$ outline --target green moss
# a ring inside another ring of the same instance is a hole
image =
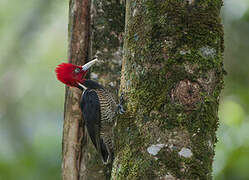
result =
[[[166,174],[167,172],[173,175],[178,178],[182,177],[183,173],[181,171],[182,166],[181,164],[182,160],[181,159],[176,152],[172,151],[160,151],[159,155],[158,153],[159,160],[158,158],[158,162],[164,164],[166,168],[166,170],[168,171],[164,172]]]
[[[122,153],[117,156],[123,157],[121,158],[121,162],[117,162],[121,165],[120,166],[116,171],[116,176],[115,174],[116,179],[135,179],[133,180],[140,179],[148,179],[152,178],[153,175],[148,173],[149,172],[148,170],[150,167],[150,162],[148,159],[144,159],[144,157],[140,155],[139,154],[138,152],[134,151],[128,146],[126,146],[122,151]]]
[[[158,171],[157,177],[169,173],[178,178],[193,179],[211,179],[211,171],[214,151],[210,144],[216,143],[216,132],[218,125],[217,108],[218,110],[218,97],[223,86],[223,76],[224,72],[222,63],[224,47],[223,46],[223,29],[220,23],[219,12],[223,1],[219,0],[196,1],[194,4],[188,5],[187,1],[177,0],[157,1],[149,0],[145,2],[136,0],[132,4],[130,8],[126,34],[125,74],[124,75],[125,82],[129,82],[125,90],[126,94],[127,115],[121,116],[118,127],[120,139],[117,140],[118,156],[117,164],[121,165],[118,177],[137,177],[141,178],[145,172],[151,175]],[[163,140],[165,134],[177,128],[186,129],[189,135],[190,146],[194,156],[190,158],[184,158],[178,156],[179,149],[162,149],[157,156],[157,161],[148,155],[146,149],[151,142],[157,143],[157,139],[146,132],[146,124],[157,125]],[[172,95],[172,91],[180,81],[187,80],[191,82],[197,83],[200,88],[200,100],[190,106],[173,100]],[[205,87],[207,85],[198,80],[207,77],[209,71],[214,72],[215,78],[211,80],[214,86],[208,93]],[[192,68],[192,73],[186,70],[186,64]]]

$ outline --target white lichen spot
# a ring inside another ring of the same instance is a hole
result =
[[[136,9],[134,9],[133,14],[134,17],[137,13],[139,11]]]
[[[73,5],[72,9],[72,13],[74,13],[75,12],[77,7],[76,6],[76,1]]]
[[[200,48],[199,50],[202,56],[206,58],[211,58],[209,57],[213,58],[214,58],[214,57],[216,54],[216,50],[214,48],[207,46]]]
[[[165,43],[167,47],[172,47],[173,46],[173,42],[172,41],[164,40]]]
[[[97,74],[93,72],[91,72],[90,77],[91,75],[91,79],[98,79],[98,74]]]
[[[213,149],[213,145],[210,139],[208,142],[208,144],[209,148]]]
[[[170,146],[169,144],[169,148],[172,150],[173,150],[174,146],[172,143]]]
[[[179,54],[180,52],[180,55],[183,55],[190,54],[191,51],[189,50],[185,51],[187,50],[180,50]]]
[[[186,53],[187,52],[182,50],[178,53],[180,53],[180,55],[185,55]]]
[[[187,148],[183,147],[180,152],[178,152],[179,155],[186,158],[190,158],[193,154],[191,150]]]
[[[109,85],[109,86],[114,87],[115,86],[114,82],[110,82]]]
[[[165,147],[165,144],[157,144],[155,145],[151,145],[151,146],[147,148],[147,152],[150,154],[155,156],[156,155],[157,155],[160,150],[164,147]]]
[[[185,0],[189,3],[187,4],[191,4],[194,3],[194,0]]]
[[[132,81],[128,80],[127,79],[125,88],[128,90],[129,89],[131,85],[131,82]]]

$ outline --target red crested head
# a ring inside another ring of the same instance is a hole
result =
[[[58,80],[65,84],[69,86],[76,87],[78,87],[84,84],[86,74],[88,69],[98,61],[97,59],[94,59],[82,66],[79,66],[68,63],[62,63],[57,66],[55,70],[57,77]]]
[[[86,77],[87,70],[84,71],[82,67],[83,66],[79,66],[67,63],[62,63],[58,65],[55,70],[57,77],[58,80],[65,84],[69,86],[78,87],[79,83],[83,84],[85,80],[85,75]]]

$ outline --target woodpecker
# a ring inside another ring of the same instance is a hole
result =
[[[82,91],[82,95],[80,101],[80,106],[87,131],[93,144],[97,151],[101,156],[104,164],[109,164],[113,159],[113,140],[112,129],[115,123],[114,122],[115,115],[119,112],[121,114],[125,112],[123,108],[121,103],[123,102],[122,95],[120,99],[120,104],[117,104],[112,95],[101,85],[96,82],[89,79],[85,79],[85,77],[89,68],[96,63],[99,62],[96,58],[92,60],[83,66],[79,66],[68,63],[62,63],[57,66],[55,70],[58,80],[70,87],[76,87]]]

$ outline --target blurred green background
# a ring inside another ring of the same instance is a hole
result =
[[[60,179],[61,161],[61,146],[63,119],[64,86],[56,80],[54,70],[56,65],[67,59],[67,43],[68,1],[52,0],[0,0],[0,116],[0,180],[50,180]],[[249,0],[225,0],[225,5],[222,10],[222,17],[225,29],[225,68],[228,73],[225,79],[225,88],[221,96],[220,113],[220,127],[217,134],[219,141],[216,146],[216,153],[214,165],[214,176],[216,180],[244,180],[249,179],[249,59]]]

